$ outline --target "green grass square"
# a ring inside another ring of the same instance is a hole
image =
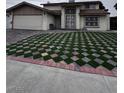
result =
[[[88,64],[95,68],[101,65],[99,65],[99,64],[93,61],[89,61],[91,62],[88,62]]]
[[[114,66],[106,62],[105,62],[101,65],[103,66],[109,70],[111,70],[115,67]]]

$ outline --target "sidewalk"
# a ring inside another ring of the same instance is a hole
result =
[[[72,71],[61,69],[49,67],[37,65],[25,63],[15,61],[11,60],[7,60],[7,93],[117,93],[117,86],[116,88],[117,82],[117,78],[113,77],[109,77],[100,75],[91,74],[83,73]]]

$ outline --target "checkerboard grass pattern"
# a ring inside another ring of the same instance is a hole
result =
[[[36,35],[32,36],[17,42],[13,44],[7,45],[7,50],[6,48],[7,54],[8,56],[12,56],[28,58],[36,59],[40,60],[44,60],[46,61],[51,59],[55,61],[54,62],[58,63],[62,61],[66,63],[66,64],[70,64],[73,63],[81,67],[82,66],[89,66],[95,68],[97,68],[101,66],[109,70],[112,70],[116,68],[117,66],[117,55],[116,57],[117,52],[116,43],[117,45],[117,40],[116,33],[95,32],[94,32],[70,32],[66,33],[48,33]]]

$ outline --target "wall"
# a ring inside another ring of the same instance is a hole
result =
[[[12,27],[12,15],[8,15],[10,16],[6,16],[6,29],[11,29]]]
[[[96,4],[96,9],[99,9],[99,4]]]
[[[47,29],[51,29],[49,28],[49,24],[54,24],[55,26],[55,21],[54,16],[53,16],[49,14],[47,14]]]
[[[96,4],[95,7],[95,9],[99,9],[99,4]],[[86,9],[85,6],[86,5],[83,5],[79,8],[82,9]],[[92,4],[91,5],[92,7]]]
[[[61,10],[62,9],[61,6],[45,6],[43,7],[49,10]]]
[[[97,28],[86,28],[89,30],[110,30],[109,19],[109,15],[105,16],[100,16],[99,19],[99,27]],[[82,15],[80,19],[81,19],[80,23],[81,21],[80,25],[81,23],[80,27],[82,29],[85,25],[85,17],[83,16]]]
[[[42,14],[44,12],[42,10],[38,9],[28,6],[24,6],[20,7],[16,9],[12,12],[14,12],[14,15],[18,15],[31,14],[36,14],[34,15],[38,14]]]
[[[55,26],[55,19],[53,15],[46,13],[44,13],[43,16],[43,30],[49,30],[49,24],[54,24]]]
[[[49,14],[47,14],[46,19],[43,20],[47,20],[46,21],[44,25],[45,27],[43,28],[46,30],[50,29],[49,26],[49,24],[54,24],[55,27],[56,25],[57,29],[61,28],[61,16],[59,20],[59,18],[54,18],[54,16]],[[43,7],[49,10],[61,10],[62,9],[61,6],[45,6]],[[56,24],[57,23],[59,24]],[[45,24],[46,24],[47,25],[45,25]],[[47,27],[46,28],[46,26],[47,26]]]

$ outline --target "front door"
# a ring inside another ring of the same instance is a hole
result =
[[[75,18],[75,14],[66,14],[66,28],[69,29],[75,29],[76,27],[76,22],[75,24],[76,19]]]
[[[66,29],[76,29],[76,8],[70,7],[68,8],[66,8],[65,11],[65,25]]]

